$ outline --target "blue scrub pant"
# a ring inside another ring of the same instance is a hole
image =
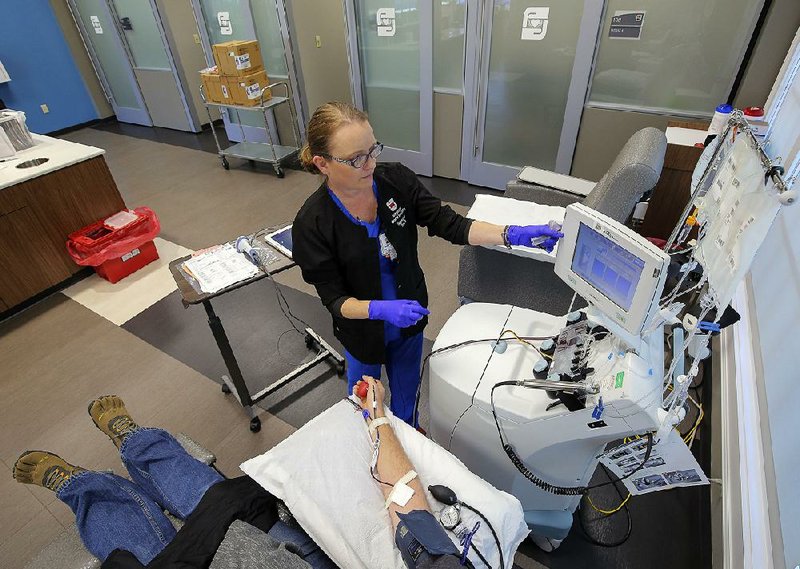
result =
[[[387,359],[385,364],[391,393],[390,409],[394,415],[416,428],[418,424],[413,424],[416,395],[420,380],[420,370],[423,342],[423,333],[421,332],[414,336],[391,341],[386,344],[386,353]],[[345,358],[347,362],[348,394],[352,394],[354,385],[365,375],[380,378],[382,364],[368,364],[362,363],[345,350]]]

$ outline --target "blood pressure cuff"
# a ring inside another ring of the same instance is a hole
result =
[[[439,569],[462,568],[459,552],[443,528],[430,512],[422,510],[415,510],[407,514],[398,513],[400,520],[395,533],[395,542],[408,569]],[[467,567],[472,567],[471,563],[467,560]]]

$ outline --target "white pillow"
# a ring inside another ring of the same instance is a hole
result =
[[[343,400],[312,420],[271,450],[242,464],[240,468],[268,491],[283,500],[306,531],[335,563],[344,568],[406,568],[395,544],[393,530],[381,490],[370,474],[371,446],[366,424],[358,410],[349,402]],[[386,411],[392,427],[415,468],[435,516],[442,507],[427,491],[428,485],[441,484],[452,489],[460,500],[481,511],[491,523],[501,541],[506,569],[512,567],[514,552],[530,531],[524,521],[522,506],[515,497],[499,490],[469,471],[464,464],[444,449]],[[481,520],[481,527],[473,540],[494,569],[499,567],[499,555],[489,527]],[[481,518],[462,508],[462,523],[470,528]],[[476,567],[484,566],[473,552],[470,557]],[[457,538],[451,532],[447,532],[460,551]]]

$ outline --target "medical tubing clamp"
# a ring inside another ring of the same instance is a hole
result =
[[[592,486],[582,486],[566,487],[549,483],[539,477],[527,467],[509,442],[504,441],[492,400],[492,411],[503,449],[518,471],[528,480],[536,486],[543,490],[556,495],[571,496],[580,496],[586,494],[592,489],[605,486],[630,477],[644,467],[645,463],[649,460],[653,446],[653,433],[647,433],[648,443],[645,455],[638,467],[621,478]],[[499,382],[492,387],[492,399],[495,388],[502,386],[516,386],[543,389],[554,389],[543,384],[562,383],[560,382],[549,382],[545,380],[514,380]],[[555,389],[566,391],[570,390],[568,385],[554,387]],[[571,391],[584,391],[580,385],[573,385]]]

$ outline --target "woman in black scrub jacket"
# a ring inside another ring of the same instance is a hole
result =
[[[294,259],[300,267],[305,281],[315,286],[322,302],[332,315],[334,332],[345,348],[349,394],[362,376],[381,377],[381,365],[386,366],[391,394],[391,410],[398,417],[411,424],[414,420],[414,407],[419,378],[423,338],[422,331],[427,321],[427,290],[417,251],[417,226],[426,227],[430,235],[439,236],[455,244],[532,246],[532,238],[545,237],[540,247],[551,251],[562,234],[546,226],[500,226],[468,219],[458,214],[429,193],[411,170],[398,163],[376,163],[383,146],[376,140],[366,114],[345,103],[333,102],[321,106],[314,112],[307,129],[307,144],[301,149],[300,158],[306,170],[324,175],[324,182],[306,201],[295,218],[292,233]]]

